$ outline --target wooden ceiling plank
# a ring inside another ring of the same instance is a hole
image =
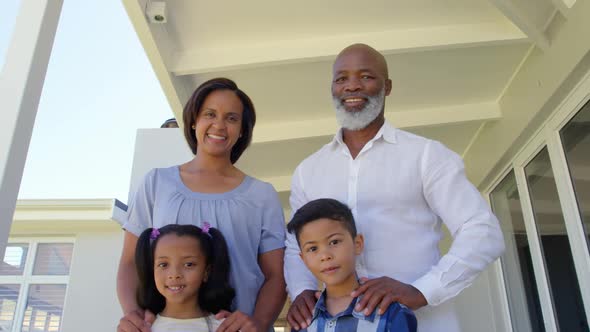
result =
[[[233,43],[224,49],[210,49],[204,45],[197,51],[178,52],[172,56],[170,71],[175,75],[180,76],[267,66],[321,61],[334,58],[341,49],[353,43],[362,41],[376,48],[384,54],[395,54],[421,51],[504,44],[520,42],[528,38],[525,34],[508,21],[499,22],[445,26],[427,27],[416,29],[385,31],[355,35],[325,36],[311,39],[297,40],[271,41],[254,44],[241,45]]]

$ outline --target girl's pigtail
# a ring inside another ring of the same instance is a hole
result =
[[[154,279],[154,267],[153,248],[152,244],[157,240],[151,240],[151,235],[154,229],[148,228],[142,232],[136,244],[135,261],[138,278],[139,282],[136,297],[138,305],[143,309],[147,309],[154,313],[159,313],[164,309],[165,303],[165,299],[157,290]]]
[[[230,311],[232,302],[235,296],[235,291],[229,284],[230,261],[226,242],[221,232],[214,228],[210,228],[201,239],[208,238],[211,251],[209,269],[206,281],[201,286],[198,296],[199,305],[203,309],[211,313],[215,314],[221,310]]]

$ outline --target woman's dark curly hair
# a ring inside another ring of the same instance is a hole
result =
[[[135,257],[137,272],[139,279],[137,295],[137,302],[141,308],[147,309],[156,314],[161,312],[165,307],[166,301],[163,295],[157,290],[154,278],[154,252],[160,238],[168,234],[174,234],[180,237],[189,236],[197,239],[209,270],[207,281],[203,282],[199,289],[197,303],[202,310],[215,314],[221,310],[231,311],[231,307],[235,292],[229,283],[230,261],[226,242],[221,232],[214,228],[210,228],[206,234],[201,228],[193,225],[184,225],[170,224],[159,229],[159,236],[154,239],[149,238],[153,229],[149,228],[142,232],[137,243]]]
[[[197,154],[197,146],[198,144],[195,132],[192,127],[195,123],[202,106],[205,100],[210,93],[219,90],[228,90],[234,92],[241,102],[243,107],[241,132],[241,136],[232,148],[230,158],[232,164],[236,162],[252,141],[253,131],[256,120],[255,109],[251,100],[246,93],[239,89],[235,82],[226,78],[214,78],[203,83],[196,89],[185,105],[183,112],[183,129],[185,138],[193,154]]]

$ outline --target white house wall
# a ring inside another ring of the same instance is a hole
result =
[[[12,240],[47,239],[57,238],[73,239],[74,247],[62,319],[61,332],[95,332],[114,331],[122,314],[116,293],[116,275],[123,242],[123,232],[119,223],[124,212],[121,208],[121,204],[112,199],[78,200],[58,199],[54,200],[19,200],[17,204],[11,230],[9,235]]]
[[[167,128],[161,129],[141,129],[137,131],[134,155],[131,174],[129,200],[135,192],[138,186],[147,172],[153,168],[157,168],[166,167],[183,163],[193,158],[193,156],[185,140],[181,129],[175,128]]]
[[[120,317],[122,317],[122,312],[116,294],[116,277],[119,259],[122,248],[123,233],[119,227],[108,227],[100,231],[78,233],[75,237],[75,244],[70,273],[70,278],[64,306],[62,332],[78,332],[83,331],[92,332],[115,331]]]
[[[488,275],[493,272],[488,269],[478,277],[470,287],[465,290],[453,300],[459,314],[460,318],[459,322],[463,331],[492,332],[506,331],[498,327],[496,321],[500,319],[494,312],[494,306],[492,302],[491,291],[491,284]]]

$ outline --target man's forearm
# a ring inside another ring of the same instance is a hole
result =
[[[278,276],[267,279],[260,289],[257,299],[253,318],[260,324],[259,327],[264,331],[268,331],[280,313],[284,305],[286,299],[285,282],[281,276]]]

